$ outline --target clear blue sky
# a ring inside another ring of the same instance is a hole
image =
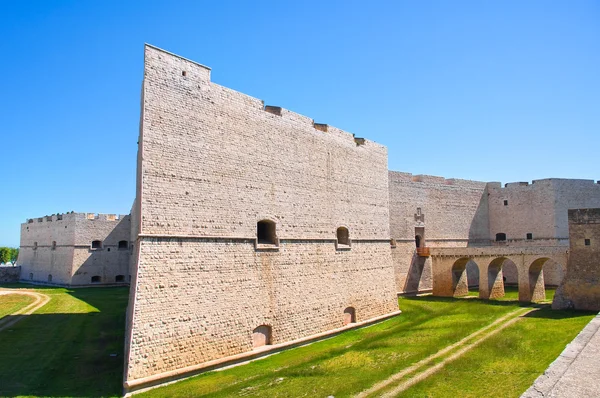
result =
[[[600,179],[598,150],[600,142],[600,2],[596,1],[315,1],[278,2],[274,1],[143,1],[0,1],[0,139],[3,192],[0,198],[0,245],[18,246],[20,225],[28,218],[66,211],[128,213],[133,200],[143,58],[143,43],[147,42],[212,67],[212,81],[388,146],[390,170],[487,181],[512,182],[552,177]]]

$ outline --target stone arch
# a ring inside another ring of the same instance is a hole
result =
[[[356,323],[356,312],[354,307],[347,307],[344,311],[344,326],[352,323]]]
[[[558,287],[563,279],[564,278],[565,270],[564,265],[552,258],[550,258],[543,264],[544,282],[545,287]]]
[[[261,325],[253,330],[252,338],[253,342],[253,348],[258,348],[263,346],[272,344],[272,327],[269,325]]]
[[[528,296],[526,301],[538,301],[545,300],[545,288],[543,268],[546,262],[550,259],[546,257],[542,257],[535,260],[530,265],[528,270],[529,288],[527,292]]]
[[[453,265],[451,270],[452,274],[452,289],[454,297],[466,296],[468,293],[468,283],[467,272],[466,268],[467,264],[471,259],[467,257],[462,257],[455,261]]]

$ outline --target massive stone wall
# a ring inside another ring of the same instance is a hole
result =
[[[593,209],[572,209],[568,211],[570,249],[566,276],[557,290],[553,302],[552,307],[556,309],[572,308],[586,310],[600,311],[600,208]]]
[[[0,282],[2,283],[13,282],[18,282],[20,277],[20,267],[18,266],[0,266]]]
[[[534,180],[531,184],[526,182],[508,183],[503,189],[499,183],[488,183],[490,218],[490,239],[495,240],[497,233],[505,233],[507,241],[500,244],[532,246],[568,245],[568,226],[567,213],[568,209],[600,206],[600,185],[591,180],[557,179]],[[529,240],[527,234],[532,234]]]
[[[395,244],[392,250],[398,292],[408,292],[428,290],[432,288],[431,273],[431,260],[427,257],[419,257],[416,253],[415,235],[420,236],[422,246],[435,247],[457,247],[489,244],[489,232],[486,183],[473,181],[412,174],[389,171],[390,223],[391,234]]]
[[[261,101],[210,82],[210,69],[147,45],[143,89],[142,126],[139,139],[137,211],[140,222],[136,246],[137,260],[128,323],[126,382],[163,375],[181,368],[253,350],[253,330],[263,324],[272,327],[272,344],[303,338],[345,325],[344,309],[354,307],[357,322],[395,311],[397,306],[390,248],[387,153],[384,147],[280,108],[264,106]],[[267,219],[276,224],[277,244],[262,245],[257,242],[257,222]],[[336,231],[340,226],[349,229],[350,245],[338,243]]]
[[[115,283],[120,275],[118,282],[128,282],[130,250],[129,249],[130,217],[103,214],[83,213],[67,213],[31,219],[21,225],[21,239],[18,263],[21,267],[21,280],[67,285],[83,285],[92,283],[92,276],[98,277],[97,283]],[[92,247],[92,241],[100,241],[101,245],[97,248]],[[126,241],[126,247],[119,248],[119,241]]]

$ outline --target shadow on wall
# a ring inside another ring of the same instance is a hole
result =
[[[21,396],[47,396],[56,397],[71,396],[86,397],[109,396],[120,396],[122,389],[125,314],[129,289],[125,287],[106,287],[100,288],[64,290],[75,300],[59,295],[53,296],[54,305],[64,313],[33,314],[28,316],[8,329],[0,332],[0,350],[2,357],[0,364],[1,381],[0,386],[0,396],[10,397]],[[53,287],[6,284],[2,287],[33,288],[37,290],[59,290]],[[84,306],[78,300],[88,304],[98,311],[88,307],[84,310],[93,312],[66,313],[70,311],[81,311]]]
[[[490,234],[489,214],[488,195],[487,187],[483,192],[476,211],[471,222],[469,230],[467,247],[475,246],[487,246],[491,245]]]
[[[432,284],[431,267],[425,267],[428,257],[420,257],[415,253],[412,258],[405,281],[403,292],[408,293],[415,293],[420,290],[427,290],[432,288]]]
[[[77,268],[73,274],[72,281],[73,285],[81,285],[101,283],[129,283],[129,265],[131,254],[131,249],[129,239],[129,229],[126,227],[126,234],[121,223],[125,222],[129,222],[129,218],[123,218],[115,227],[103,241],[97,240],[90,242],[90,247],[87,251],[88,258]],[[87,250],[83,248],[76,249],[76,256],[78,251]]]

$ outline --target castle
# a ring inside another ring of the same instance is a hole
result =
[[[398,314],[397,293],[436,290],[432,257],[438,253],[440,261],[450,259],[449,287],[437,287],[441,294],[456,295],[485,279],[487,298],[499,293],[498,283],[521,283],[524,274],[511,260],[512,252],[532,255],[539,269],[527,299],[535,299],[544,284],[559,285],[567,268],[562,256],[569,247],[568,209],[600,207],[600,185],[589,180],[548,179],[505,185],[387,171],[387,149],[381,145],[216,84],[210,81],[210,68],[146,44],[138,150],[136,198],[130,215],[113,220],[107,215],[69,214],[24,223],[21,232],[21,279],[70,285],[131,282],[126,331],[125,388],[131,391],[298,344]],[[477,263],[474,250],[503,252],[491,255],[497,265],[495,273],[487,272],[488,263]],[[562,255],[542,257],[544,247]]]

